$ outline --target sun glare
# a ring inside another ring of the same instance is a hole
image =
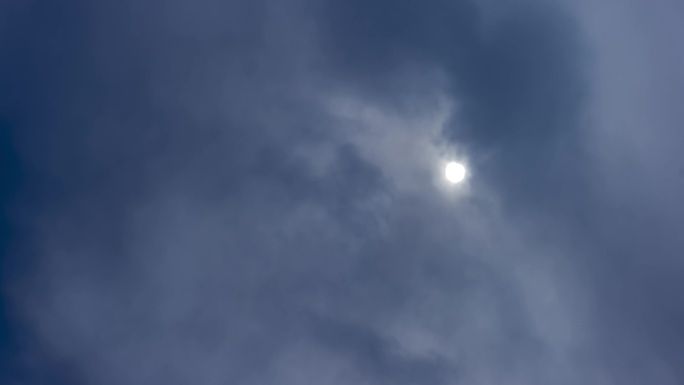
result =
[[[465,179],[466,173],[466,168],[462,164],[455,162],[450,162],[446,165],[445,172],[445,177],[449,183],[456,184],[461,182]]]

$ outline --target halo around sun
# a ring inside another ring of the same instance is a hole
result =
[[[448,182],[455,184],[462,182],[465,178],[467,171],[464,165],[460,163],[454,162],[449,162],[445,168],[445,177]]]

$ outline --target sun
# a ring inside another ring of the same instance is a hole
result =
[[[455,184],[462,182],[465,178],[467,171],[464,165],[456,162],[450,162],[446,165],[445,172],[445,177],[448,182]]]

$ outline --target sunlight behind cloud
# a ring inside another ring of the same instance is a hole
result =
[[[449,162],[445,168],[445,177],[447,181],[453,184],[456,184],[461,182],[465,179],[467,172],[466,168],[462,164],[455,162]]]

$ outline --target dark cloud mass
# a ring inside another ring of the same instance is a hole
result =
[[[677,105],[684,90],[676,38],[681,8],[667,2],[611,2],[447,0],[258,0],[37,1],[5,1],[0,4],[0,198],[4,214],[0,223],[2,297],[0,319],[0,383],[15,385],[46,384],[293,384],[528,384],[680,384],[684,379],[682,276],[683,160],[676,145],[684,119]],[[466,161],[473,177],[453,190],[441,180],[441,164],[453,157]]]

